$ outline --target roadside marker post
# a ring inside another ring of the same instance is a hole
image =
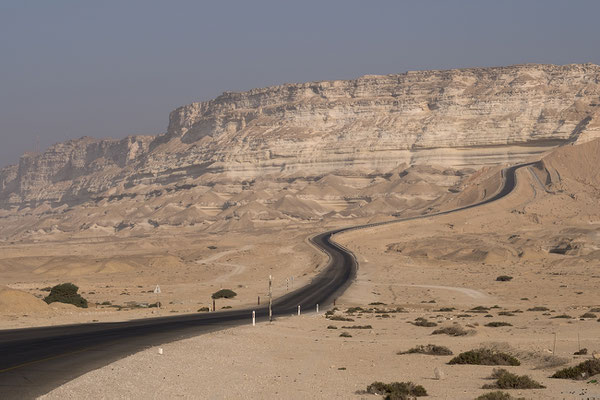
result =
[[[254,326],[256,325],[255,316],[255,311],[252,311],[252,325]]]
[[[269,322],[272,322],[272,277],[273,276],[269,275]]]
[[[316,312],[318,315],[319,311],[319,305],[317,302],[316,307]]]
[[[215,300],[213,297],[212,301],[213,303],[212,310],[213,312],[216,311],[216,307]]]
[[[157,308],[161,309],[160,308],[160,304],[161,306],[159,299],[159,295],[161,292],[160,286],[157,284],[154,290],[155,295],[156,293],[157,303]]]
[[[301,307],[302,306],[298,305],[298,313],[297,311],[299,317],[301,314]]]

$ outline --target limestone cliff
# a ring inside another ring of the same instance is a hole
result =
[[[0,206],[4,208],[48,202],[78,203],[141,185],[158,185],[193,179],[208,179],[215,174],[241,180],[272,173],[279,173],[318,177],[341,168],[365,171],[388,170],[400,164],[434,164],[452,167],[477,166],[515,161],[567,142],[587,141],[600,136],[600,67],[591,64],[561,66],[537,65],[413,72],[383,76],[366,76],[353,80],[288,84],[238,93],[226,93],[211,101],[195,103],[177,109],[171,113],[167,132],[156,137],[132,137],[121,140],[100,140],[85,138],[55,145],[42,154],[25,154],[17,165],[0,169]]]

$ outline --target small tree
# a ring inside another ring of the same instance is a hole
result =
[[[222,289],[212,294],[212,298],[215,299],[225,298],[229,299],[234,297],[238,294],[237,293],[229,289]]]
[[[44,301],[49,304],[55,302],[59,302],[68,304],[72,304],[78,307],[87,308],[88,306],[87,300],[85,299],[79,294],[77,292],[79,288],[75,285],[71,283],[64,283],[55,286],[51,288],[50,294],[44,298]]]

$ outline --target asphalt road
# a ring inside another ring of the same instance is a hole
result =
[[[266,306],[254,308],[208,313],[161,317],[113,323],[94,323],[9,330],[0,330],[0,399],[24,399],[35,398],[81,375],[148,347],[238,325],[251,323],[251,312],[255,309],[257,321],[264,321],[268,318]],[[314,310],[316,304],[326,307],[350,285],[356,274],[357,264],[354,254],[332,240],[332,235],[347,231],[446,214],[483,205],[499,199],[510,193],[516,185],[516,169],[535,164],[529,163],[506,168],[503,172],[505,182],[499,192],[485,201],[453,210],[432,214],[340,229],[323,233],[311,238],[311,242],[329,255],[329,264],[309,284],[275,300],[273,306],[273,316],[296,314],[298,305],[305,311]]]

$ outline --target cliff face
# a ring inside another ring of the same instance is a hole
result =
[[[269,173],[299,174],[305,176],[320,176],[339,169],[381,170],[391,169],[400,164],[437,164],[451,167],[478,166],[519,160],[566,142],[584,142],[600,136],[600,66],[585,64],[561,66],[536,65],[419,72],[382,76],[366,76],[353,80],[289,84],[239,93],[226,93],[211,101],[191,104],[177,109],[171,113],[167,132],[157,137],[132,137],[119,141],[84,138],[56,145],[40,155],[24,155],[18,165],[0,169],[0,205],[5,208],[25,203],[84,201],[107,191],[134,186],[172,183],[186,179],[203,179],[212,174],[247,179]]]

